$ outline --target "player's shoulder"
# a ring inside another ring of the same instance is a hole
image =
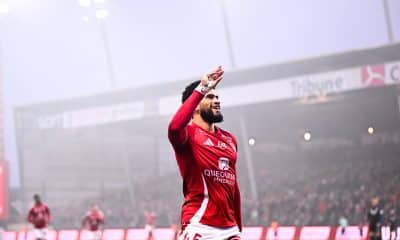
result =
[[[221,132],[221,134],[228,135],[234,136],[233,135],[233,134],[229,132],[229,131],[222,128],[218,126],[218,127],[215,128],[219,129],[217,130]]]
[[[234,141],[236,142],[236,138],[235,138],[234,134],[226,130],[219,127],[217,127],[218,131],[220,131],[222,137],[226,138],[230,138]]]
[[[188,130],[193,131],[197,128],[199,128],[199,126],[198,126],[192,122],[188,124],[184,127]]]
[[[188,134],[188,137],[191,137],[197,134],[204,132],[204,130],[200,127],[193,123],[189,123],[191,124],[186,125],[186,127],[185,127]]]

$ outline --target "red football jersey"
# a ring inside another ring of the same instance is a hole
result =
[[[42,203],[43,204],[34,205],[30,210],[28,214],[27,220],[34,225],[35,228],[40,228],[38,229],[46,228],[49,223],[51,219],[51,216],[50,211],[47,205]]]
[[[95,231],[99,230],[101,224],[104,224],[104,219],[105,221],[104,214],[100,211],[95,212],[93,211],[89,211],[84,217],[82,221],[82,227],[86,229],[86,225],[90,231]]]
[[[185,199],[182,208],[181,222],[183,226],[188,224],[197,222],[203,224],[216,227],[227,227],[238,226],[241,230],[241,217],[240,194],[238,187],[236,171],[237,151],[237,144],[233,135],[215,126],[215,132],[210,132],[205,130],[193,123],[189,123],[195,109],[204,96],[200,92],[194,91],[192,95],[184,102],[175,115],[170,123],[168,131],[169,140],[173,146],[175,152],[176,158],[183,181],[183,192]]]
[[[145,212],[145,214],[146,224],[150,225],[154,225],[155,224],[156,214],[153,212]]]

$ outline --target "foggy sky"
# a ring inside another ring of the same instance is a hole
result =
[[[95,93],[111,91],[105,57],[104,47],[99,22],[93,18],[94,10],[81,8],[76,0],[8,0],[10,4],[10,14],[0,17],[0,26],[3,92],[5,108],[5,128],[6,160],[11,161],[11,186],[18,186],[18,180],[13,117],[13,107],[34,103],[90,95]],[[105,22],[105,30],[108,38],[114,69],[117,88],[128,88],[168,81],[175,81],[198,75],[217,65],[223,65],[227,71],[231,69],[219,0],[171,0],[167,1],[108,0],[106,5],[109,15]],[[388,43],[388,38],[382,0],[337,0],[333,1],[297,0],[225,0],[229,28],[232,38],[233,51],[238,69],[353,50],[380,46]],[[400,0],[389,0],[393,31],[396,41],[400,40]],[[88,22],[81,20],[84,15],[90,16]]]

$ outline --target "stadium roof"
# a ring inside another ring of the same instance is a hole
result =
[[[400,59],[400,43],[367,49],[353,50],[348,52],[338,53],[330,55],[273,64],[251,68],[226,72],[226,80],[221,83],[221,87],[226,87],[259,82],[263,82],[300,75],[321,73],[340,69],[366,65],[371,65],[394,61]],[[34,104],[18,107],[17,111],[40,109],[45,106],[48,110],[53,105],[58,109],[60,105],[73,109],[77,107],[82,107],[82,103],[87,103],[89,106],[115,103],[123,101],[142,100],[146,100],[153,101],[155,97],[160,97],[175,94],[180,94],[185,85],[197,79],[193,78],[158,84],[150,85],[134,88],[115,90],[95,95],[81,97]]]

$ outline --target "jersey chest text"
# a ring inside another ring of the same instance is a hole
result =
[[[235,144],[230,136],[220,134],[216,135],[210,134],[200,129],[196,129],[195,133],[192,139],[192,146],[195,159],[197,164],[200,168],[204,177],[213,181],[213,182],[217,182],[234,186],[236,178],[235,167],[237,155]]]

